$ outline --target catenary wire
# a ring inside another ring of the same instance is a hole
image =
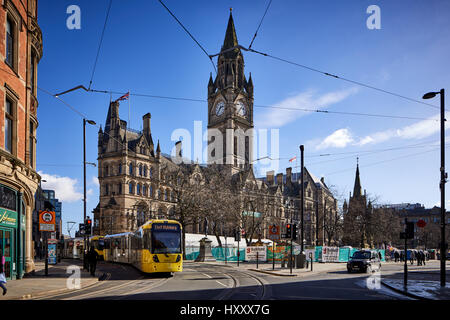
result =
[[[249,50],[250,49],[255,39],[260,28],[265,17],[270,6],[272,2],[272,0],[270,0],[267,6],[263,16],[261,19],[256,31],[253,37],[249,46]]]
[[[207,56],[208,58],[211,62],[216,73],[217,73],[217,70],[215,65],[212,59],[205,49],[203,47],[195,38],[187,29],[181,22],[171,11],[161,0],[158,0],[161,4],[169,13],[178,23],[183,29],[191,38],[200,48]]]
[[[109,16],[110,11],[112,3],[112,0],[110,0],[109,5],[107,10],[107,14],[105,20],[101,35],[97,52],[93,68],[89,85],[88,89],[90,89],[93,81],[93,79],[95,72],[102,44],[107,23]]]

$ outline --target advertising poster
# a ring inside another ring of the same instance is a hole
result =
[[[262,261],[266,261],[267,257],[267,251],[265,246],[255,246],[251,247],[247,247],[246,250],[246,260],[249,261],[257,261],[255,260]]]
[[[322,247],[322,262],[339,262],[339,248],[337,247],[324,247],[326,246]]]

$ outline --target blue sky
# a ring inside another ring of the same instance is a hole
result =
[[[445,88],[450,91],[449,65],[450,37],[450,23],[445,13],[450,12],[450,2],[444,0],[334,1],[273,1],[251,48],[314,68],[420,100],[424,93]],[[439,122],[290,111],[255,107],[255,129],[278,129],[280,138],[278,172],[294,164],[287,161],[299,153],[299,145],[305,144],[305,166],[317,176],[324,176],[326,182],[347,198],[353,188],[356,159],[359,155],[362,188],[382,203],[419,202],[430,208],[440,202],[439,183]],[[200,99],[206,99],[209,74],[214,71],[209,60],[173,19],[158,1],[113,1],[92,85],[94,89]],[[255,106],[284,106],[345,112],[384,114],[428,119],[437,116],[439,109],[398,98],[249,52],[244,52],[246,75],[253,73]],[[88,87],[109,0],[85,1],[60,1],[40,0],[39,5],[39,23],[43,32],[44,55],[39,65],[38,86],[54,94],[81,84]],[[58,100],[39,90],[37,169],[49,181],[42,186],[55,188],[57,197],[63,200],[63,229],[66,234],[66,221],[81,222],[83,214],[82,118]],[[211,55],[217,53],[223,42],[231,6],[239,43],[247,48],[269,1],[183,1],[165,0],[166,4]],[[205,131],[207,119],[206,103],[131,96],[130,102],[121,102],[120,117],[128,121],[128,106],[131,110],[131,127],[141,130],[143,114],[151,111],[153,140],[160,140],[163,153],[170,153],[174,143],[170,138],[174,129],[183,128],[193,132],[194,121],[202,121]],[[60,97],[66,102],[104,127],[110,96],[105,94],[76,91]],[[97,168],[87,166],[88,216],[98,202]],[[87,126],[87,162],[97,162],[97,127]],[[74,4],[81,8],[81,30],[70,30],[66,27],[67,7]],[[366,25],[368,6],[374,4],[381,8],[381,30],[369,30]],[[261,162],[257,167],[258,173],[265,174],[266,167]],[[426,101],[439,107],[439,98]],[[367,152],[400,147],[384,152]]]

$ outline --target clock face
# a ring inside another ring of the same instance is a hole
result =
[[[221,101],[216,104],[216,106],[215,111],[217,116],[221,116],[224,112],[225,107],[225,103],[222,101]]]
[[[247,113],[247,109],[244,103],[245,102],[239,101],[237,104],[237,111],[238,115],[245,117]]]

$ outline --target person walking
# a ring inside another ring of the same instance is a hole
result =
[[[417,266],[420,266],[421,264],[421,259],[422,259],[421,255],[421,251],[417,251],[416,258],[417,256]]]
[[[399,258],[399,253],[397,250],[394,252],[395,262],[398,262]]]
[[[91,247],[89,253],[88,251],[88,255],[89,269],[92,276],[95,276],[96,267],[98,256],[98,254],[94,248],[95,247]]]
[[[7,292],[7,288],[5,287],[6,281],[7,283],[4,270],[5,260],[1,248],[0,250],[0,286],[3,290],[3,294],[4,296]]]
[[[410,264],[412,265],[414,264],[415,254],[414,250],[411,250],[410,253]]]

